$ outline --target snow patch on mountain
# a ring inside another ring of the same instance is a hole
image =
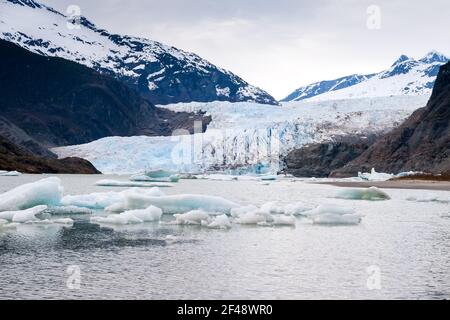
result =
[[[245,172],[274,173],[280,169],[280,159],[293,149],[307,144],[329,141],[339,136],[351,134],[358,135],[382,133],[397,126],[415,110],[426,105],[428,97],[397,96],[371,99],[354,99],[337,101],[309,102],[305,101],[288,103],[281,106],[272,106],[250,103],[233,103],[223,102],[175,104],[166,106],[169,110],[194,112],[203,111],[213,118],[205,133],[170,137],[108,137],[87,144],[57,148],[51,150],[61,157],[76,156],[90,160],[102,173],[131,173],[144,170],[163,169],[181,172],[230,171],[237,173]]]
[[[269,104],[277,104],[274,98],[262,90],[251,85],[232,73],[216,66],[194,54],[151,40],[114,34],[99,28],[84,17],[70,18],[52,8],[31,0],[0,0],[0,38],[17,44],[29,50],[42,55],[59,57],[77,62],[99,71],[109,73],[135,86],[155,103],[163,103],[195,101],[211,101],[218,100],[255,102]],[[221,91],[216,91],[216,86],[229,89],[228,95]]]
[[[317,101],[347,99],[377,97],[401,95],[410,95],[414,96],[425,95],[430,95],[440,67],[448,61],[448,58],[444,55],[435,51],[432,51],[423,58],[416,60],[405,55],[400,56],[390,68],[377,74],[365,75],[353,75],[333,80],[317,82],[300,88],[296,90],[282,101],[297,101],[304,100]]]

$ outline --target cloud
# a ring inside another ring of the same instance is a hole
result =
[[[113,0],[90,1],[86,0],[41,0],[63,12],[70,3],[81,6],[82,13],[98,25],[116,33],[135,35],[152,39],[196,53],[212,62],[237,74],[249,82],[266,90],[278,98],[283,97],[299,86],[315,81],[356,73],[372,73],[386,68],[402,53],[413,56],[421,56],[433,48],[450,54],[450,34],[445,30],[450,30],[450,19],[446,16],[450,10],[450,3],[446,0],[430,0],[426,2],[415,2],[404,0],[383,0],[379,1],[353,0],[323,0],[313,1],[291,0],[170,0],[135,0],[131,1]],[[373,31],[367,28],[367,8],[371,5],[377,5],[381,11],[381,28]]]

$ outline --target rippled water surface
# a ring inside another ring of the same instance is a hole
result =
[[[221,196],[242,204],[262,204],[269,201],[278,201],[283,204],[300,201],[313,205],[324,203],[352,207],[365,216],[358,226],[318,226],[299,218],[296,227],[257,227],[235,225],[229,230],[211,230],[196,226],[180,226],[157,223],[116,227],[103,227],[89,223],[89,216],[74,216],[74,227],[22,225],[15,230],[0,231],[0,298],[49,299],[65,298],[76,299],[313,299],[365,299],[407,298],[420,299],[450,299],[450,218],[442,217],[450,212],[449,203],[419,203],[404,200],[409,196],[432,193],[448,197],[448,192],[412,190],[386,190],[393,200],[380,202],[341,200],[332,198],[338,187],[300,182],[282,181],[266,186],[254,181],[229,181],[183,180],[175,187],[164,189],[167,194],[197,193]],[[77,194],[120,189],[93,186],[95,182],[105,176],[61,176],[66,194]],[[41,179],[42,176],[24,175],[19,177],[0,177],[0,193],[24,183]],[[67,268],[76,265],[81,271],[80,289],[69,289]],[[374,274],[369,272],[379,271],[381,289],[370,290]],[[173,216],[164,216],[165,221],[173,220]],[[126,177],[105,177],[125,180]]]

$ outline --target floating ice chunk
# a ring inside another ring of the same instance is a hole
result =
[[[82,207],[72,206],[58,206],[56,207],[52,207],[48,208],[47,212],[48,212],[52,215],[58,216],[65,215],[79,214],[88,215],[93,213],[92,209]]]
[[[0,171],[0,176],[20,176],[21,174],[20,172],[16,171]]]
[[[364,189],[346,189],[339,192],[336,197],[339,198],[343,199],[358,200],[367,200],[372,201],[387,200],[391,199],[389,195],[383,191],[376,187],[370,187],[372,188]]]
[[[145,189],[132,188],[119,192],[109,192],[95,193],[83,195],[73,195],[65,196],[61,201],[62,206],[71,206],[87,208],[92,209],[103,209],[112,205],[119,205],[121,210],[109,210],[114,212],[125,211],[125,209],[121,209],[124,205],[120,205],[130,194],[133,194],[154,197],[165,195],[159,188]],[[143,209],[149,206],[145,206],[137,209]]]
[[[254,205],[247,205],[249,206],[245,206],[233,208],[230,211],[232,217],[238,217],[246,213],[251,212],[257,211],[258,209],[259,208]]]
[[[30,208],[39,205],[59,205],[62,195],[63,190],[60,179],[55,177],[43,179],[36,182],[25,184],[11,190],[0,195],[0,211],[15,210],[20,210]]]
[[[295,226],[296,222],[296,220],[294,216],[280,215],[275,215],[277,216],[273,216],[273,220],[272,224],[275,225],[288,225]]]
[[[145,222],[149,222],[160,221],[161,218],[163,213],[161,209],[158,208],[153,206],[149,206],[148,208],[140,210],[133,210],[127,211],[122,214],[125,214],[132,215]]]
[[[217,229],[228,229],[232,227],[231,224],[231,222],[227,215],[221,215],[216,217],[215,217],[213,221],[207,225],[208,228]]]
[[[119,202],[123,199],[123,194],[116,192],[105,192],[101,193],[94,193],[83,195],[67,195],[62,198],[61,203],[64,206],[72,206],[88,208],[93,209],[102,209],[114,203]]]
[[[260,213],[271,214],[283,214],[284,212],[284,207],[279,205],[277,202],[269,202],[262,205],[259,211]]]
[[[132,181],[141,181],[162,182],[171,182],[175,183],[179,181],[181,176],[173,172],[160,169],[156,170],[148,171],[144,173],[131,176],[130,179]]]
[[[315,224],[330,225],[355,225],[360,223],[361,221],[361,216],[357,214],[345,214],[341,215],[341,214],[326,213],[313,217],[313,223]]]
[[[128,181],[106,180],[101,180],[96,182],[96,186],[117,187],[145,187],[149,188],[158,187],[173,187],[174,185],[170,183],[162,182],[150,182]]]
[[[233,221],[238,224],[248,225],[264,223],[267,223],[268,217],[266,214],[261,214],[256,211],[252,211],[254,212],[248,212],[241,215]]]
[[[425,194],[427,195],[416,196],[412,196],[407,198],[406,200],[410,201],[421,202],[429,202],[446,203],[450,203],[450,197],[448,198],[439,196],[434,194]]]
[[[311,210],[311,208],[306,206],[306,205],[301,202],[296,202],[298,203],[289,204],[284,207],[284,213],[287,215],[303,215],[304,212],[307,211]]]
[[[145,208],[152,205],[162,209],[165,214],[183,213],[195,210],[202,210],[219,214],[225,213],[226,214],[230,213],[231,209],[239,206],[233,202],[220,197],[201,195],[188,194],[165,196],[156,197],[146,196],[148,195],[129,194],[121,205],[122,207],[116,205],[106,208],[107,211],[111,211],[113,212],[120,208],[128,210]]]
[[[159,221],[162,215],[162,211],[158,208],[151,206],[142,210],[132,210],[123,212],[119,214],[112,214],[105,217],[91,217],[90,221],[93,223],[114,224],[118,225],[137,224],[146,222],[150,222]]]
[[[175,223],[177,224],[190,225],[200,225],[205,224],[201,222],[206,222],[208,225],[210,220],[210,215],[206,212],[202,210],[194,210],[183,214],[175,214],[174,216],[176,219]]]
[[[317,216],[325,214],[343,215],[348,214],[355,214],[354,210],[350,208],[341,207],[328,205],[321,205],[316,208],[308,211],[304,211],[304,215],[311,217],[312,216]]]
[[[381,173],[376,172],[374,168],[373,168],[371,172],[372,173],[362,173],[360,172],[358,173],[358,177],[364,180],[369,181],[386,181],[391,179],[395,177],[393,174]]]
[[[118,225],[137,224],[148,222],[152,222],[159,221],[162,215],[162,210],[153,206],[147,208],[142,210],[132,210],[123,212],[119,214],[112,214],[105,217],[91,217],[90,221],[93,223],[114,224]]]
[[[70,218],[60,218],[62,219],[58,219],[52,220],[52,221],[57,224],[68,225],[72,225],[74,224],[74,220]]]
[[[36,216],[41,213],[48,209],[46,205],[40,205],[42,206],[37,206],[29,209],[18,211],[14,213],[11,220],[16,223],[24,223],[26,222],[40,220]]]

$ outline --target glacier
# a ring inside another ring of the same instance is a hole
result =
[[[63,189],[60,178],[55,177],[52,177],[44,179],[38,181],[22,185],[0,195],[0,211],[10,211],[28,209],[40,205],[56,206],[59,205],[62,197]]]
[[[305,101],[286,103],[281,106],[270,106],[261,104],[220,102],[202,103],[183,103],[163,106],[169,110],[193,112],[202,111],[213,118],[205,133],[190,134],[182,131],[175,132],[173,137],[149,137],[145,136],[125,137],[107,137],[87,144],[54,148],[52,149],[60,158],[76,156],[89,160],[98,169],[104,173],[121,174],[128,174],[159,169],[189,173],[220,172],[240,175],[245,173],[276,174],[283,166],[282,157],[293,149],[312,143],[331,141],[337,137],[350,134],[355,135],[381,134],[400,124],[417,109],[426,105],[429,96],[395,96],[391,97],[369,98],[313,102]]]

